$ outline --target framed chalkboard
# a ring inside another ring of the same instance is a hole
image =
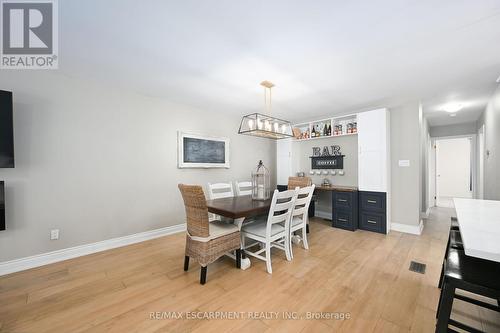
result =
[[[178,168],[229,168],[229,138],[217,138],[179,132],[178,135]]]

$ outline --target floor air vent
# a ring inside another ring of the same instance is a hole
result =
[[[426,266],[426,264],[418,263],[420,262],[411,261],[410,265],[409,270],[415,272],[422,274],[425,274]]]

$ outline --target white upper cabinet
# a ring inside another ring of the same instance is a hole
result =
[[[387,192],[388,188],[389,174],[389,118],[389,113],[387,109],[378,109],[376,110],[358,113],[357,117],[358,135],[358,188],[362,191]]]

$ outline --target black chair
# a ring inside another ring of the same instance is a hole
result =
[[[461,231],[452,229],[450,231],[446,249],[441,271],[440,278],[438,284],[438,288],[442,288],[442,282],[443,282],[445,266],[449,251],[450,248],[456,249],[463,250],[463,243],[460,232]]]
[[[442,284],[442,288],[438,307],[437,316],[436,332],[449,332],[448,325],[453,326],[471,332],[481,332],[476,329],[464,324],[451,319],[450,318],[453,302],[455,298],[481,307],[500,312],[500,307],[461,295],[455,294],[456,288],[497,300],[500,298],[500,263],[473,257],[465,255],[463,250],[456,249],[450,246],[445,264],[444,274]]]

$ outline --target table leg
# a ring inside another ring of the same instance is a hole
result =
[[[251,264],[251,262],[249,258],[247,258],[245,253],[244,249],[241,249],[241,269],[244,270],[250,268]],[[241,230],[242,225],[245,219],[246,218],[239,218],[234,220],[234,224],[237,225],[239,230]],[[230,253],[226,254],[226,255],[234,260],[236,260],[236,256]]]

